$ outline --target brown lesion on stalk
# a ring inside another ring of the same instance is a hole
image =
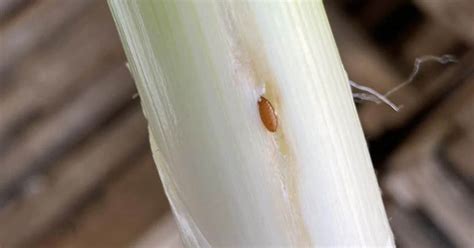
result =
[[[288,198],[286,200],[289,206],[291,214],[288,218],[289,226],[294,229],[294,235],[297,240],[299,245],[306,246],[311,245],[311,238],[306,228],[301,210],[301,203],[299,193],[299,168],[293,148],[290,146],[286,137],[284,123],[278,120],[279,125],[281,123],[272,135],[277,145],[278,155],[282,162],[280,163],[276,163],[279,176],[280,176],[280,180],[283,184]],[[268,100],[271,102],[275,112],[278,113],[281,108],[282,103],[279,96],[278,91],[274,83],[275,81],[266,80],[266,92],[265,96],[272,100]]]
[[[292,243],[302,246],[310,246],[312,243],[311,237],[306,228],[303,217],[298,187],[299,177],[299,169],[293,149],[289,144],[285,132],[285,124],[281,115],[283,102],[282,101],[276,78],[270,66],[270,64],[262,46],[263,42],[258,35],[257,26],[252,16],[243,5],[241,11],[237,8],[232,8],[238,12],[227,13],[225,17],[226,25],[229,34],[234,42],[235,51],[234,56],[245,69],[249,71],[255,85],[251,86],[257,90],[264,89],[264,94],[257,99],[255,104],[261,114],[264,110],[264,116],[261,116],[261,120],[266,127],[271,139],[274,139],[276,145],[275,156],[277,159],[274,168],[270,168],[279,176],[279,180],[283,184],[284,192],[278,196],[279,201],[289,214],[284,216],[284,220],[291,235],[289,237]],[[247,30],[253,28],[256,30],[251,31]]]

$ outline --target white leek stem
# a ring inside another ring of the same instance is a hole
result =
[[[150,127],[150,138],[157,165],[185,244],[190,247],[225,246],[393,246],[393,240],[382,202],[381,196],[350,90],[349,81],[343,68],[328,23],[322,1],[191,1],[111,0],[110,4],[120,32]],[[277,113],[279,125],[275,133],[269,132],[263,125],[259,115],[257,102],[262,95],[271,102]]]

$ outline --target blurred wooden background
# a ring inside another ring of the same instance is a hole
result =
[[[146,125],[137,99],[132,98],[136,91],[126,67],[121,45],[105,1],[89,0],[1,0],[0,5],[0,247],[152,247],[175,247],[179,241],[160,182],[149,152]],[[404,106],[401,112],[396,113],[386,106],[361,102],[358,107],[397,243],[401,247],[474,247],[474,3],[470,0],[394,0],[388,1],[366,0],[334,0],[327,3],[328,14],[347,72],[352,80],[385,92],[404,80],[410,74],[415,58],[424,55],[455,54],[460,63],[449,65],[425,64],[415,82],[393,95],[393,101]]]

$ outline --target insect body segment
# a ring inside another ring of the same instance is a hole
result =
[[[258,105],[260,117],[262,121],[262,122],[268,131],[272,132],[276,132],[276,131],[278,127],[278,119],[275,111],[272,105],[269,100],[268,101],[265,97],[261,96],[258,101]]]

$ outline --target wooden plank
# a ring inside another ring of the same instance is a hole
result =
[[[0,1],[0,23],[4,22],[9,18],[15,15],[19,11],[31,2],[32,1],[24,0],[4,0]]]
[[[448,1],[444,0],[414,0],[416,5],[434,19],[434,21],[438,22],[458,35],[456,36],[471,45],[474,45],[474,5],[472,4],[472,0],[452,0]]]
[[[408,248],[440,248],[444,247],[442,243],[439,242],[439,237],[432,237],[437,235],[429,231],[418,219],[416,213],[407,210],[394,204],[389,204],[386,208],[390,219],[390,223],[394,232],[395,237],[397,245],[401,247]]]
[[[382,22],[384,18],[388,16],[405,2],[401,0],[392,0],[390,1],[373,1],[369,4],[359,13],[361,21],[366,28],[372,29],[378,24]]]
[[[474,215],[474,203],[470,197],[470,194],[465,186],[440,168],[440,165],[428,158],[419,158],[416,164],[411,163],[413,167],[391,175],[386,184],[389,191],[395,198],[400,205],[404,206],[408,209],[422,209],[438,227],[455,243],[461,247],[471,247],[474,243],[471,235],[471,230],[474,230],[474,224],[471,220]]]
[[[459,174],[467,179],[467,180],[474,185],[474,168],[473,164],[474,158],[474,129],[472,129],[470,133],[461,132],[457,138],[453,141],[449,142],[449,143],[446,149],[446,155],[449,160]]]
[[[54,34],[66,26],[92,3],[97,1],[91,0],[45,0],[37,1],[21,14],[17,16],[7,25],[0,28],[0,37],[2,37],[2,41],[0,45],[0,77],[4,77],[6,72],[20,59],[37,47],[54,37]]]
[[[388,161],[389,167],[393,167],[393,172],[401,171],[409,166],[409,161],[417,162],[419,158],[431,157],[436,146],[446,137],[451,133],[452,129],[461,126],[465,128],[474,128],[474,119],[467,113],[471,113],[474,102],[474,74],[470,73],[459,79],[461,86],[447,99],[440,105],[438,109],[429,116],[417,129],[411,137],[398,149],[393,154],[392,158]],[[457,72],[457,70],[447,73],[446,77],[441,80],[445,80]]]
[[[21,198],[1,210],[0,215],[0,239],[5,247],[15,247],[33,242],[62,219],[90,193],[116,168],[125,162],[146,146],[147,140],[147,133],[144,119],[140,110],[136,107],[126,113],[109,127],[105,127],[103,131],[57,164],[52,167],[53,169],[47,176],[43,176],[42,183],[35,183],[34,188]]]
[[[18,137],[13,145],[0,158],[0,163],[2,166],[2,172],[0,175],[0,191],[4,191],[30,170],[40,168],[83,138],[107,119],[113,113],[130,100],[135,89],[128,72],[124,65],[122,65],[110,71],[102,80],[97,82],[85,91],[81,93],[68,104],[66,104],[56,113],[43,119],[36,123]]]
[[[36,244],[42,247],[67,247],[71,248],[90,247],[127,247],[141,237],[145,231],[151,227],[164,213],[169,207],[160,182],[156,168],[148,150],[145,155],[141,156],[128,165],[126,169],[122,171],[103,187],[95,189],[102,192],[102,197],[86,205],[81,214],[67,218],[68,226],[74,226],[64,231],[64,225],[56,226],[43,241]]]
[[[59,103],[65,101],[84,88],[93,83],[100,74],[124,60],[121,45],[117,36],[113,22],[108,10],[105,5],[102,3],[93,5],[93,9],[74,22],[69,30],[65,30],[58,41],[44,48],[29,54],[26,59],[16,65],[9,80],[12,85],[8,94],[0,98],[0,144],[7,142],[8,134],[14,133],[11,130],[24,125],[31,116],[37,116],[52,111],[56,111]]]
[[[474,229],[474,223],[472,219],[474,216],[474,203],[470,193],[464,185],[455,178],[441,169],[439,164],[432,161],[426,161],[427,164],[416,167],[419,171],[411,174],[412,178],[416,185],[416,192],[420,206],[424,209],[433,221],[442,230],[460,247],[472,247],[474,243],[472,232]]]
[[[401,58],[408,64],[412,64],[414,58],[415,58],[427,55],[439,55],[452,53],[453,48],[460,43],[459,39],[454,35],[453,31],[437,24],[432,20],[426,20],[421,24],[419,28],[414,31],[401,46],[402,53]],[[432,74],[440,74],[435,72]]]
[[[391,158],[388,166],[389,170],[388,175],[382,185],[395,201],[401,206],[408,209],[418,209],[424,212],[437,227],[455,244],[461,247],[472,247],[474,243],[471,230],[474,230],[474,224],[471,220],[474,215],[474,202],[471,197],[470,187],[450,172],[449,164],[444,164],[437,155],[443,142],[452,132],[460,127],[474,131],[474,117],[466,117],[466,113],[471,113],[474,105],[474,74],[471,73],[469,77],[464,79],[462,87],[441,106],[438,111],[425,121],[416,132]]]

